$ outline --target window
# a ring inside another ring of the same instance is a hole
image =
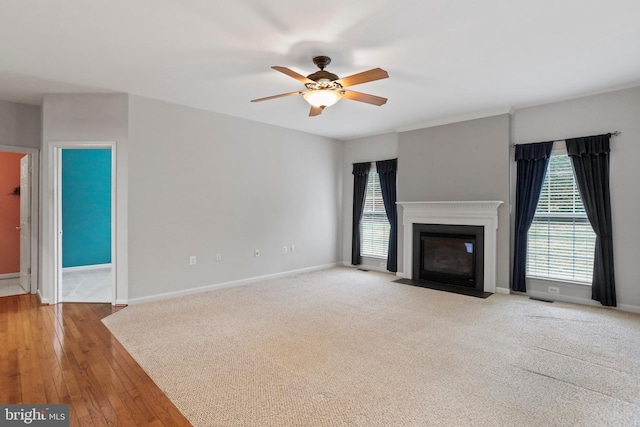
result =
[[[595,235],[588,219],[576,184],[570,158],[565,154],[556,154],[554,149],[549,165],[532,225],[528,233],[527,264],[527,276],[543,278],[591,283],[594,257]]]
[[[380,185],[379,176],[375,168],[374,162],[369,173],[364,206],[363,217],[361,223],[361,255],[371,257],[387,258],[390,227],[384,206]]]

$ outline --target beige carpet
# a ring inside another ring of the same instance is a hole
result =
[[[394,275],[338,268],[130,307],[105,318],[104,323],[192,423],[199,426],[640,426],[640,315],[568,304],[536,302],[520,296],[495,295],[481,299],[393,283]]]

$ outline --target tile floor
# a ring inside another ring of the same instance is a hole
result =
[[[112,276],[112,267],[102,267],[97,269],[74,271],[63,271],[62,298],[62,302],[111,302]],[[20,285],[19,278],[10,278],[8,279],[0,279],[0,297],[16,295],[27,293]]]
[[[20,286],[20,278],[10,278],[8,279],[0,279],[0,297],[23,294],[28,292]]]
[[[70,271],[63,269],[62,278],[62,302],[111,302],[112,282],[112,268],[110,266],[84,270],[74,270]]]

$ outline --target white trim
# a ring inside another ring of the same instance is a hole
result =
[[[561,279],[552,277],[534,276],[527,275],[526,277],[527,283],[551,282],[564,285],[573,286],[579,288],[591,288],[592,284],[588,282],[573,281],[565,279]]]
[[[353,268],[355,269],[368,270],[385,273],[391,274],[395,275],[396,273],[391,272],[385,268],[370,265],[366,264],[354,265],[349,262],[343,262],[342,264],[343,266]]]
[[[531,103],[519,104],[512,107],[512,111],[516,112],[520,110],[539,106],[553,104],[577,99],[575,95],[568,94],[568,95],[560,97],[548,97]],[[602,90],[599,90],[587,92],[579,96],[579,98],[583,98],[620,91],[638,87],[640,81],[636,80],[631,83],[619,85]],[[606,129],[599,132],[602,133],[607,133]],[[599,133],[597,131],[590,134],[595,135]]]
[[[510,289],[501,287],[496,287],[496,291],[495,292],[499,294],[510,295],[511,293]]]
[[[412,279],[413,269],[413,224],[438,224],[484,226],[484,292],[496,293],[497,249],[498,207],[504,202],[500,201],[422,201],[418,202],[397,202],[403,209],[404,243],[404,272],[406,278]]]
[[[0,274],[0,280],[8,279],[19,278],[20,277],[20,273],[3,273],[5,274]]]
[[[38,298],[39,296],[40,302],[41,304],[46,305],[50,304],[50,300],[48,298],[44,298],[41,291],[43,290],[39,289],[37,291]]]
[[[281,278],[287,277],[303,273],[327,269],[341,265],[338,262],[329,264],[278,273],[271,274],[222,283],[177,291],[136,298],[129,299],[128,302],[123,300],[116,300],[116,305],[133,305],[168,299],[210,291],[218,289],[243,285],[249,284],[266,280]]]
[[[618,304],[617,309],[621,311],[628,312],[636,313],[640,313],[640,306],[631,305],[625,304]]]
[[[606,308],[598,302],[590,299],[564,295],[552,294],[546,292],[532,291],[527,291],[525,295],[536,298],[553,301],[566,302],[571,303]]]
[[[566,146],[566,140],[557,140],[559,141],[554,141],[552,148],[551,154],[552,158],[554,156],[567,156],[568,152]]]
[[[111,302],[114,306],[119,299],[126,299],[128,292],[126,257],[127,257],[127,240],[126,231],[121,229],[118,214],[119,206],[115,203],[119,199],[126,208],[125,194],[118,193],[118,187],[122,184],[121,179],[117,174],[117,141],[109,140],[107,141],[49,141],[43,144],[43,156],[42,160],[43,182],[47,183],[41,194],[42,206],[55,206],[59,205],[58,196],[58,191],[60,167],[58,157],[62,149],[93,149],[106,148],[111,149],[112,160],[112,262],[114,271],[112,277]],[[41,281],[42,291],[42,300],[55,304],[60,302],[59,293],[59,286],[62,269],[58,259],[59,251],[58,247],[59,239],[59,212],[55,209],[43,209],[42,234],[42,277]]]
[[[531,297],[552,301],[564,302],[585,305],[594,307],[619,311],[635,313],[640,313],[640,306],[624,304],[620,304],[616,307],[603,306],[600,302],[585,298],[563,295],[551,294],[546,292],[532,291],[527,291],[525,295]]]
[[[40,150],[36,148],[19,147],[13,146],[0,145],[0,151],[26,154],[31,156],[30,163],[30,198],[31,234],[30,263],[31,272],[30,279],[30,290],[27,291],[35,295],[39,289],[39,257],[40,251],[39,230],[40,218],[39,214],[40,198]]]
[[[511,107],[501,108],[463,114],[455,116],[450,116],[419,123],[416,123],[399,128],[393,129],[398,133],[433,127],[444,125],[473,120],[497,116],[507,114],[512,114],[513,110]]]
[[[107,263],[103,264],[87,265],[81,266],[67,267],[63,267],[62,270],[64,272],[71,272],[86,271],[102,269],[108,269],[112,268],[113,264],[111,263]]]

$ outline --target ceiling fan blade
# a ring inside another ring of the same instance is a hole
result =
[[[387,102],[387,98],[372,95],[358,92],[349,90],[345,90],[343,96],[343,97],[348,99],[367,103],[379,106],[383,105]]]
[[[314,83],[314,81],[288,68],[279,66],[272,66],[271,68],[287,75],[303,83]]]
[[[287,93],[262,98],[251,100],[251,102],[259,102],[278,98],[301,94],[304,92],[302,91],[297,91],[293,92]]]
[[[323,109],[324,108],[320,107],[311,106],[311,108],[309,114],[310,117],[319,115],[322,113]]]
[[[352,75],[335,81],[340,84],[344,87],[352,86],[368,82],[387,78],[389,77],[388,73],[384,70],[380,68],[376,68],[371,70]]]

